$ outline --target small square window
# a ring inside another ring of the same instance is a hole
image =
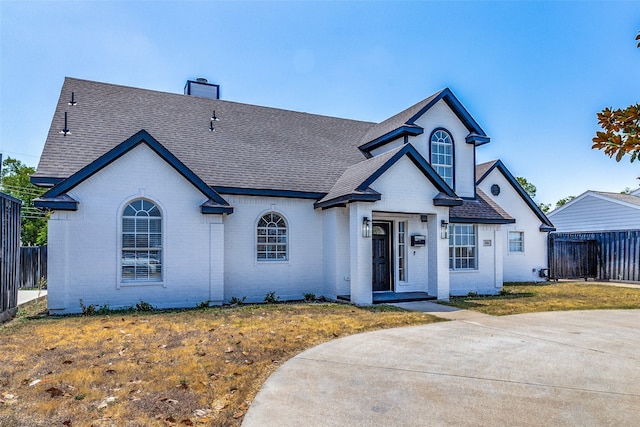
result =
[[[524,232],[518,231],[509,231],[508,237],[509,251],[511,253],[524,253]]]

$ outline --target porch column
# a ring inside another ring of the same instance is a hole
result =
[[[372,304],[372,242],[371,237],[363,237],[363,220],[366,216],[371,222],[372,229],[372,206],[368,203],[364,203],[354,202],[349,205],[349,210],[350,217],[349,222],[350,244],[350,288],[351,302],[356,304],[363,305]]]
[[[449,253],[449,242],[448,238],[443,239],[441,235],[441,225],[443,220],[449,222],[449,215],[448,208],[438,208],[438,213],[435,215],[429,215],[427,227],[428,229],[428,239],[429,251],[428,255],[429,279],[429,295],[435,294],[439,300],[449,300],[450,288]]]

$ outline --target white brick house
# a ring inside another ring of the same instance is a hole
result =
[[[522,189],[500,161],[475,167],[475,149],[491,140],[448,88],[380,123],[362,122],[218,100],[218,87],[203,81],[188,81],[184,96],[69,78],[65,80],[37,172],[31,177],[34,184],[51,187],[36,205],[51,212],[49,224],[49,308],[52,313],[79,312],[82,304],[125,308],[143,300],[159,308],[192,307],[205,301],[218,305],[235,297],[260,302],[269,291],[284,299],[301,299],[306,292],[329,298],[347,298],[358,304],[369,304],[380,298],[446,298],[471,292],[498,293],[504,280],[532,280],[546,264],[546,236],[553,226]]]

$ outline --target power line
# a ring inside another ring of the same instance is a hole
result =
[[[0,188],[2,188],[11,191],[21,192],[24,193],[38,195],[38,196],[44,193],[46,191],[42,190],[42,191],[35,188],[22,187],[13,185],[8,185],[4,184],[0,186]]]
[[[37,158],[41,156],[37,155],[30,154],[22,153],[21,153],[5,150],[0,150],[0,152],[7,153],[11,153],[11,154],[24,156],[33,157]]]

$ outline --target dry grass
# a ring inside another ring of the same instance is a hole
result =
[[[627,288],[576,282],[550,282],[541,284],[505,284],[504,289],[505,295],[490,297],[461,297],[452,299],[449,305],[493,315],[505,315],[534,312],[576,310],[609,309],[640,309],[640,289],[634,288]]]
[[[37,316],[45,309],[44,299],[21,308],[16,319],[0,328],[0,426],[49,426],[53,425],[92,426],[239,425],[249,405],[266,378],[286,360],[306,349],[331,339],[365,331],[434,322],[438,319],[428,315],[381,307],[368,309],[336,304],[280,304],[155,313],[132,313],[54,318]]]

